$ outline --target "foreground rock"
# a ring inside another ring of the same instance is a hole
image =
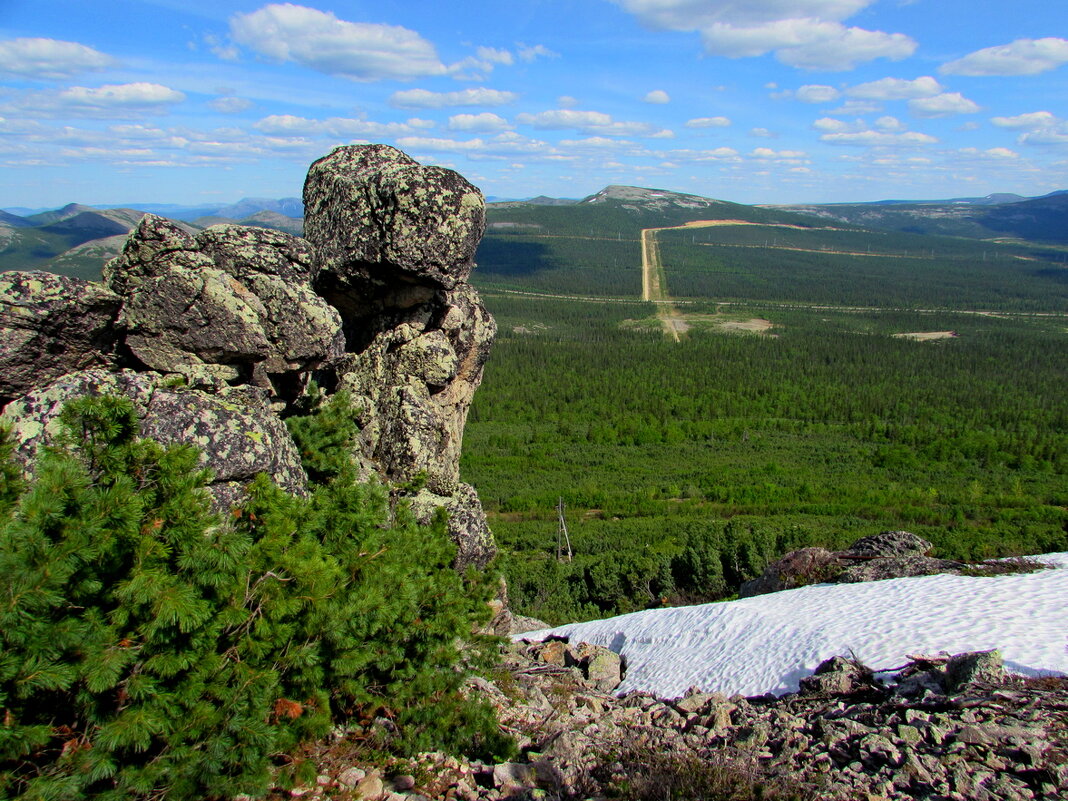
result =
[[[907,531],[887,531],[858,540],[843,551],[835,552],[816,547],[804,548],[789,553],[767,567],[761,576],[744,583],[739,590],[739,597],[744,598],[819,583],[851,583],[943,573],[959,573],[966,567],[963,563],[926,556],[933,546],[925,540]]]
[[[153,374],[128,371],[112,372],[98,369],[68,374],[5,406],[0,421],[10,426],[17,442],[17,456],[29,467],[39,447],[49,442],[58,432],[58,416],[64,404],[71,399],[88,396],[112,395],[129,397],[141,419],[141,434],[165,444],[190,444],[200,448],[202,465],[212,470],[214,477],[208,488],[221,509],[239,504],[245,485],[261,472],[270,475],[277,485],[294,494],[305,494],[307,481],[298,454],[284,423],[272,412],[266,392],[253,387],[220,387],[213,393],[172,384]]]
[[[997,652],[916,657],[891,676],[877,676],[848,658],[837,657],[820,666],[818,682],[803,681],[803,692],[781,697],[730,697],[694,688],[678,699],[659,699],[641,692],[618,698],[594,686],[575,658],[584,645],[554,642],[510,645],[505,654],[506,674],[494,681],[472,679],[471,692],[493,701],[504,729],[516,735],[524,755],[516,761],[491,765],[432,754],[386,766],[358,763],[341,741],[319,755],[331,767],[306,794],[317,798],[373,775],[362,798],[389,799],[585,799],[610,797],[626,787],[653,797],[687,798],[716,789],[728,797],[959,801],[1068,798],[1068,679],[1005,679]]]
[[[147,214],[127,239],[122,254],[105,265],[103,285],[39,273],[7,273],[0,282],[0,401],[8,404],[4,417],[15,426],[19,455],[28,470],[37,448],[48,441],[61,402],[78,395],[111,392],[129,395],[144,418],[144,434],[198,446],[217,476],[213,494],[220,510],[239,501],[245,484],[258,472],[265,472],[286,489],[300,493],[308,483],[282,419],[300,410],[312,379],[328,394],[347,391],[360,414],[360,434],[351,447],[363,479],[385,482],[396,502],[407,499],[418,519],[428,522],[442,507],[449,515],[449,533],[458,546],[457,568],[484,567],[497,551],[475,490],[460,481],[458,464],[467,414],[497,328],[468,279],[485,223],[481,192],[452,170],[422,166],[395,148],[371,145],[342,147],[312,165],[305,188],[307,240],[273,230],[226,225],[210,227],[194,236],[163,218]]]

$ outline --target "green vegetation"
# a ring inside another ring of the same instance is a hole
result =
[[[1065,302],[1047,295],[1049,316],[806,309],[737,301],[723,314],[710,299],[679,306],[698,323],[679,344],[666,339],[655,326],[633,325],[654,315],[651,304],[582,302],[508,295],[492,287],[484,290],[501,332],[469,419],[462,465],[464,476],[477,487],[503,552],[502,564],[517,611],[555,622],[596,617],[658,605],[724,598],[784,551],[812,543],[837,547],[884,529],[908,529],[934,542],[938,556],[973,559],[1068,549],[1068,397],[1068,319]],[[760,316],[775,324],[769,335],[722,333],[717,321]],[[556,560],[557,498],[565,500],[574,562]],[[915,289],[917,305],[939,306],[937,272]],[[953,330],[955,338],[919,343],[892,334]],[[693,274],[665,258],[670,289]],[[850,282],[827,273],[824,296],[837,297]],[[1038,303],[1028,274],[1014,277],[1029,304]],[[899,275],[879,279],[891,295]]]
[[[308,779],[315,766],[295,756],[299,743],[326,735],[336,723],[354,727],[380,716],[393,720],[400,734],[388,745],[403,751],[442,749],[508,754],[487,707],[463,699],[458,691],[471,666],[486,662],[490,639],[471,639],[472,627],[487,617],[488,582],[460,577],[450,568],[454,553],[442,526],[417,527],[403,509],[390,524],[383,490],[354,484],[351,466],[328,452],[345,444],[318,427],[344,427],[343,398],[300,427],[302,444],[324,477],[307,499],[288,496],[262,477],[251,486],[247,503],[223,521],[211,512],[195,450],[141,440],[131,405],[126,399],[90,398],[69,403],[62,416],[69,433],[63,444],[41,458],[34,483],[25,489],[10,463],[0,472],[0,568],[5,578],[0,615],[0,798],[201,799],[263,794],[273,783]]]

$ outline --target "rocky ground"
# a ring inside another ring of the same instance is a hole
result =
[[[966,801],[993,799],[1063,799],[1068,797],[1068,678],[1022,679],[1005,675],[997,652],[915,657],[892,675],[875,676],[852,660],[835,656],[802,682],[801,692],[780,697],[731,697],[695,689],[678,699],[659,699],[641,692],[616,698],[610,690],[620,678],[620,657],[602,648],[558,641],[510,644],[497,676],[471,681],[472,692],[493,702],[504,728],[518,740],[522,757],[496,766],[431,753],[410,761],[363,760],[344,738],[317,754],[322,770],[316,786],[291,790],[289,796],[417,801],[421,799],[591,799],[595,798],[660,799],[920,799]]]

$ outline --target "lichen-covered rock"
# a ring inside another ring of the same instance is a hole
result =
[[[417,520],[425,523],[430,521],[438,508],[443,508],[448,515],[448,534],[457,547],[457,555],[454,565],[461,573],[469,567],[481,568],[486,566],[497,553],[496,543],[487,525],[484,511],[476,491],[470,484],[460,483],[450,496],[437,495],[426,490],[420,491],[411,498],[411,509]]]
[[[7,272],[0,275],[0,404],[29,392],[33,387],[67,373],[109,363],[116,340],[114,322],[120,306],[120,298],[102,286],[74,278],[55,275],[45,272]]]
[[[846,695],[871,686],[872,678],[872,671],[854,659],[838,656],[834,656],[820,664],[811,676],[803,677],[799,682],[800,692],[805,695],[821,694],[826,695]]]
[[[339,313],[312,291],[309,281],[311,250],[302,240],[281,232],[235,226],[212,227],[194,238],[164,219],[147,214],[128,240],[122,255],[108,263],[104,275],[110,286],[124,297],[120,320],[128,350],[148,368],[163,373],[178,373],[191,379],[254,384],[290,402],[304,389],[309,371],[340,354],[343,345]]]
[[[852,564],[841,570],[834,580],[839,583],[854,583],[906,577],[932,575],[943,573],[960,573],[964,566],[962,563],[953,561],[924,556],[900,556],[896,557],[875,558]]]
[[[305,240],[274,230],[232,225],[211,226],[196,236],[196,244],[201,251],[210,257],[216,267],[236,279],[258,299],[264,310],[259,323],[269,343],[267,356],[262,365],[277,393],[291,400],[306,385],[299,374],[306,378],[309,371],[343,354],[344,340],[339,312],[313,291],[310,284],[311,248]],[[292,376],[291,387],[283,386],[284,376]]]
[[[998,650],[971,652],[954,655],[947,661],[945,669],[946,673],[945,683],[948,692],[956,693],[978,684],[996,684],[1005,680],[1005,672],[1002,657]]]
[[[484,201],[481,192],[453,170],[422,166],[400,151],[384,145],[353,145],[340,147],[311,165],[304,188],[305,236],[316,248],[320,279],[329,286],[352,287],[396,283],[398,279],[450,289],[467,278],[472,267],[474,254],[485,227]]]
[[[743,583],[739,590],[739,597],[743,598],[790,589],[833,579],[840,569],[838,559],[834,553],[824,548],[810,547],[791,552],[769,565],[761,576]]]
[[[0,419],[11,427],[16,443],[16,456],[28,471],[39,449],[58,432],[58,416],[66,401],[83,396],[116,395],[130,397],[141,420],[141,434],[165,444],[189,444],[200,448],[202,464],[215,474],[210,488],[218,507],[225,508],[238,500],[245,485],[259,473],[265,473],[282,488],[297,494],[306,493],[306,479],[295,447],[285,425],[271,410],[265,393],[253,387],[220,388],[217,395],[171,384],[157,375],[127,371],[91,370],[68,374],[6,405]]]
[[[931,543],[910,532],[897,530],[898,531],[884,531],[877,534],[864,537],[853,543],[844,553],[852,555],[874,558],[880,558],[904,556],[922,556],[927,554],[933,547]]]

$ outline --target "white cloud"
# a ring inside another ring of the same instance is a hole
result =
[[[731,120],[723,116],[717,116],[713,117],[705,117],[690,119],[685,123],[685,127],[693,129],[727,127],[731,125]]]
[[[1010,117],[995,117],[990,121],[996,126],[1004,128],[1029,130],[1034,131],[1055,126],[1058,122],[1058,117],[1047,111],[1037,111],[1039,112],[1026,113]]]
[[[252,107],[253,103],[249,99],[233,96],[224,96],[213,99],[208,105],[213,109],[221,113],[238,113],[246,110]]]
[[[720,147],[715,149],[705,150],[675,150],[669,151],[668,155],[675,161],[702,162],[727,162],[732,163],[740,161],[738,150],[728,147]]]
[[[106,85],[94,88],[75,86],[59,91],[29,92],[14,96],[10,105],[0,108],[0,113],[31,117],[98,117],[103,118],[140,116],[144,114],[167,113],[169,106],[185,100],[185,94],[158,84],[140,82],[128,84]]]
[[[666,91],[657,89],[649,92],[644,96],[643,101],[644,102],[652,104],[664,104],[669,103],[671,98]]]
[[[706,50],[713,54],[736,58],[762,55],[774,51],[778,60],[789,66],[810,70],[843,71],[853,69],[857,64],[880,58],[898,60],[911,56],[918,44],[908,36],[846,27],[836,22],[826,22],[805,18],[801,19],[784,19],[757,26],[737,27],[722,23],[716,23],[701,31]]]
[[[496,132],[510,129],[511,127],[507,120],[494,113],[484,112],[477,114],[462,114],[454,115],[449,118],[447,129],[455,131],[478,132]]]
[[[812,126],[815,130],[830,133],[836,133],[855,130],[857,126],[838,119],[827,117],[823,117],[815,121]]]
[[[793,163],[806,158],[808,154],[803,151],[786,150],[776,151],[772,149],[764,147],[757,147],[749,154],[751,158],[762,160],[778,160]]]
[[[390,106],[404,108],[438,108],[464,106],[486,106],[490,107],[506,105],[515,101],[519,96],[513,92],[489,89],[481,87],[449,92],[434,92],[423,89],[404,90],[393,93],[389,99]]]
[[[606,113],[594,111],[583,111],[572,109],[557,109],[540,112],[536,114],[525,113],[517,115],[516,121],[540,129],[573,129],[589,134],[607,136],[644,136],[666,138],[674,135],[666,129],[659,129],[647,123],[637,122],[616,121]]]
[[[846,90],[846,94],[851,97],[872,100],[896,100],[931,97],[944,91],[942,87],[934,77],[925,76],[912,80],[886,78],[853,86]]]
[[[82,72],[104,69],[116,63],[112,58],[92,48],[78,43],[46,38],[18,38],[0,42],[0,73],[22,77],[55,80],[62,80]]]
[[[928,118],[940,117],[964,114],[978,113],[982,108],[973,101],[964,97],[961,93],[943,93],[932,97],[912,99],[908,103],[909,110],[916,116]]]
[[[415,32],[403,27],[383,24],[351,22],[339,19],[334,14],[290,3],[267,5],[253,12],[235,14],[230,21],[230,33],[234,41],[269,59],[280,62],[294,62],[316,71],[359,81],[372,81],[382,79],[410,80],[418,77],[444,74],[448,71],[440,61],[433,45]]]
[[[289,137],[300,136],[360,137],[381,138],[410,134],[422,127],[406,123],[380,123],[361,119],[332,117],[322,120],[311,119],[290,115],[272,115],[259,120],[252,127],[263,134]]]
[[[540,44],[531,46],[520,45],[518,49],[518,55],[521,60],[525,62],[531,62],[540,57],[551,58],[557,58],[559,54]]]
[[[907,126],[898,119],[892,116],[884,116],[877,119],[875,123],[875,127],[880,130],[890,132],[900,132],[906,130]]]
[[[775,138],[779,135],[766,128],[760,127],[749,129],[748,135],[757,138]]]
[[[514,55],[507,50],[481,46],[476,49],[477,58],[494,64],[505,65],[512,65],[514,62]]]
[[[848,100],[840,106],[827,112],[829,114],[844,116],[847,115],[861,115],[879,112],[883,108],[881,104],[873,101],[859,100]]]
[[[942,66],[940,73],[973,76],[1013,76],[1037,74],[1054,69],[1068,62],[1068,39],[1048,37],[1040,39],[1018,39],[1009,44],[981,49]]]
[[[875,0],[722,0],[613,0],[650,27],[669,30],[700,32],[706,51],[711,54],[734,58],[763,55],[772,51],[784,64],[805,69],[836,70],[852,69],[856,64],[878,58],[900,59],[912,54],[918,45],[909,36],[843,26],[840,22],[872,4]]]
[[[888,147],[908,147],[936,144],[939,140],[932,136],[916,132],[908,132],[894,133],[882,131],[867,130],[851,132],[835,132],[822,134],[820,139],[831,144]]]
[[[801,87],[796,91],[795,96],[801,102],[816,104],[822,104],[831,102],[835,100],[840,96],[840,92],[835,88],[831,86],[821,85],[806,85]]]

